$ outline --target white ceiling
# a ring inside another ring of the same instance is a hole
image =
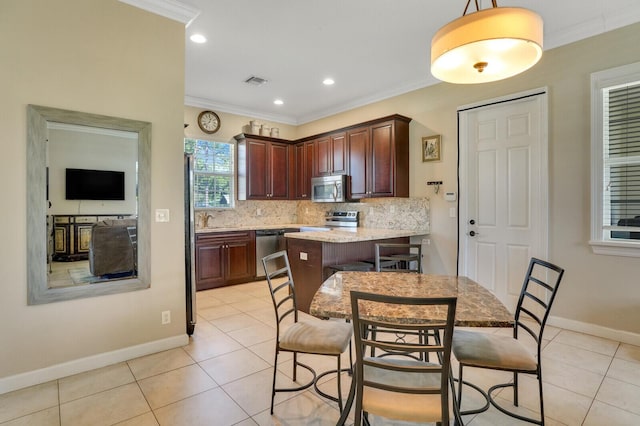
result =
[[[301,124],[362,105],[437,83],[429,71],[430,39],[440,27],[461,16],[466,0],[183,0],[120,0],[127,3],[186,23],[185,104],[289,124]],[[544,21],[544,50],[549,49],[640,21],[640,0],[504,0],[497,2],[499,6],[528,8],[540,14]],[[256,87],[243,82],[251,76],[258,76],[269,80],[266,84]],[[209,40],[204,44],[195,44],[188,39],[193,33],[202,33]],[[337,83],[328,87],[321,84],[324,77],[332,77]],[[490,7],[490,0],[482,0],[481,8]],[[285,103],[279,106],[272,104],[277,97]]]

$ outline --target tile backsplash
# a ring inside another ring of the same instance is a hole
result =
[[[423,197],[417,198],[384,198],[366,199],[356,203],[316,203],[309,201],[275,201],[271,200],[257,201],[237,201],[235,209],[231,210],[209,210],[196,212],[196,229],[244,226],[290,224],[296,224],[323,225],[326,213],[335,210],[355,210],[360,212],[360,222],[359,226],[369,228],[420,230],[430,232],[429,198]]]

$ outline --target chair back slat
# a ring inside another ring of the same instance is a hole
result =
[[[398,243],[377,243],[375,246],[375,269],[378,273],[382,271],[389,272],[411,272],[422,273],[422,244]]]
[[[369,411],[370,407],[363,406],[362,394],[365,387],[403,394],[439,394],[443,424],[449,424],[449,380],[451,348],[455,311],[457,299],[453,297],[431,298],[418,298],[393,296],[352,291],[351,296],[352,317],[356,347],[356,412]],[[367,317],[367,312],[385,312],[381,307],[393,310],[401,307],[413,312],[430,312],[438,318],[407,318],[396,321],[384,318]],[[380,349],[386,354],[382,357],[368,357],[364,354],[373,353],[371,348]],[[395,333],[411,336],[411,340],[395,339]],[[417,353],[426,355],[417,359],[410,355]],[[427,356],[435,353],[435,362]]]
[[[538,343],[542,341],[542,336],[551,308],[564,273],[564,269],[557,266],[549,262],[532,257],[527,270],[515,314],[514,333],[515,338],[518,334],[518,329],[523,329],[535,339]],[[538,324],[538,328],[537,333],[533,328],[529,327],[521,317],[523,313]],[[537,306],[541,310],[541,314],[533,313],[536,309],[529,305]],[[538,345],[538,357],[540,354],[540,345]]]
[[[286,251],[282,250],[262,258],[263,267],[265,271],[265,275],[269,288],[277,320],[276,326],[277,334],[277,341],[279,341],[280,326],[284,319],[293,314],[294,322],[298,322],[298,313],[295,295],[295,287]],[[284,278],[285,282],[278,282]]]

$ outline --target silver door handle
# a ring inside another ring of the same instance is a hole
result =
[[[467,234],[472,237],[479,235],[480,234],[474,231],[471,231]]]

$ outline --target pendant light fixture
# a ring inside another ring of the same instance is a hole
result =
[[[492,8],[480,10],[478,0],[474,0],[477,12],[466,14],[471,0],[468,0],[462,16],[441,28],[434,36],[431,43],[431,72],[436,78],[450,83],[467,84],[491,82],[507,78],[523,72],[537,63],[542,56],[543,36],[543,21],[539,15],[527,9],[521,8],[497,7],[497,0],[492,0]]]

